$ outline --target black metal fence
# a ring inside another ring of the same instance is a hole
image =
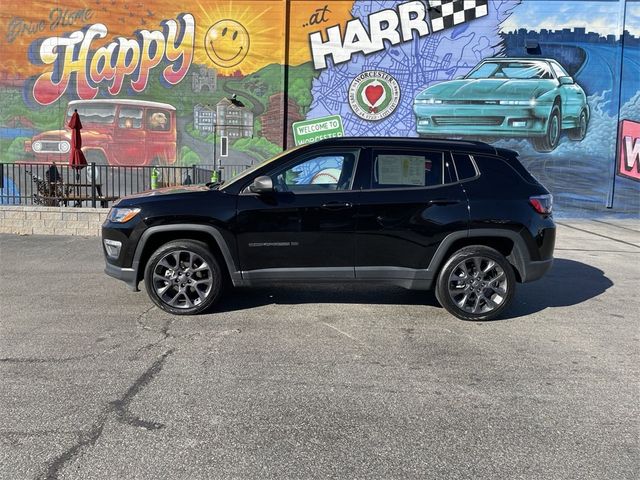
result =
[[[215,179],[214,165],[174,166],[120,166],[100,165],[92,163],[79,171],[62,164],[26,163],[0,164],[0,204],[21,205],[106,207],[121,197],[157,188],[181,185],[203,184]],[[226,181],[248,168],[248,165],[226,165],[217,170],[217,179]]]

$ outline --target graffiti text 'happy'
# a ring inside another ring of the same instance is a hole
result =
[[[121,90],[126,76],[131,76],[131,88],[136,92],[142,92],[146,88],[151,70],[163,62],[170,63],[162,71],[161,78],[169,84],[174,85],[181,81],[187,73],[193,59],[193,49],[195,33],[195,20],[191,14],[181,14],[174,20],[162,21],[163,30],[140,30],[135,33],[135,38],[118,37],[113,41],[96,49],[91,47],[94,40],[107,37],[108,30],[104,24],[97,23],[63,37],[52,37],[38,41],[38,48],[31,48],[38,58],[31,58],[32,63],[52,65],[51,71],[39,75],[33,85],[33,97],[38,104],[45,105],[52,104],[68,91],[75,74],[75,95],[82,99],[94,99],[98,94],[100,85],[109,81],[107,89],[110,95],[117,95]]]

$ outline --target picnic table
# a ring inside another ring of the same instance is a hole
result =
[[[34,198],[37,202],[52,206],[67,205],[72,202],[76,206],[81,206],[83,201],[100,202],[101,207],[107,207],[109,201],[114,201],[118,199],[118,196],[108,195],[102,195],[102,183],[88,183],[76,182],[69,183],[57,182],[46,182],[45,180],[44,185],[38,185],[38,193],[34,194]]]

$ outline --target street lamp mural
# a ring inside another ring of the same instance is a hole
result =
[[[640,117],[640,3],[627,1],[461,0],[290,0],[201,0],[189,7],[165,0],[137,1],[65,0],[29,6],[18,0],[3,0],[0,11],[0,162],[50,162],[68,157],[71,136],[65,126],[76,108],[84,124],[82,149],[88,162],[116,165],[208,165],[238,171],[293,146],[338,136],[429,136],[478,140],[517,150],[524,164],[552,190],[560,213],[588,215],[612,207],[618,214],[640,210],[637,127]],[[334,172],[328,166],[316,180],[329,179]]]

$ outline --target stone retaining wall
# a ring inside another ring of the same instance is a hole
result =
[[[63,207],[19,206],[12,206],[0,205],[0,233],[29,234],[99,236],[101,225],[104,221],[109,210],[108,208],[85,208]]]

